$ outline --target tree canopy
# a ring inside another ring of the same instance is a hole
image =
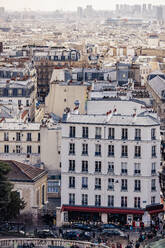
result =
[[[0,220],[11,220],[15,218],[19,215],[20,211],[20,210],[24,209],[25,205],[25,204],[24,200],[20,198],[20,196],[18,192],[13,190],[13,186],[8,180],[7,175],[11,169],[9,165],[8,164],[4,162],[0,162]]]

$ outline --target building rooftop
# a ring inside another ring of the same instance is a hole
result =
[[[66,118],[67,119],[63,118],[63,123],[74,123],[91,124],[112,125],[116,126],[120,125],[127,126],[133,126],[131,125],[138,126],[152,126],[156,125],[156,126],[160,125],[158,120],[151,115],[147,112],[144,112],[136,116],[132,115],[111,114],[107,115],[98,115],[100,114],[94,115],[90,114],[88,115],[70,114],[70,112]]]
[[[165,79],[162,78],[158,75],[152,79],[148,81],[148,84],[159,97],[161,98],[163,97],[162,92],[165,91]]]
[[[16,161],[10,160],[0,160],[1,163],[7,164],[9,165],[11,169],[8,174],[7,176],[10,181],[25,182],[34,182],[38,180],[40,178],[47,174],[48,173],[44,170],[38,168],[34,166],[21,163]]]

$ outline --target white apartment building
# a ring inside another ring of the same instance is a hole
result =
[[[12,122],[3,122],[1,123],[0,124],[0,159],[5,160],[14,160],[20,162],[24,162],[31,164],[35,164],[40,163],[40,123],[34,123]]]
[[[149,209],[149,206],[155,206],[160,204],[160,190],[159,185],[158,172],[160,165],[160,126],[159,121],[147,112],[136,114],[116,114],[110,111],[106,114],[89,114],[85,115],[71,114],[64,115],[62,125],[61,163],[61,175],[62,179],[61,192],[61,204],[62,214],[61,219],[62,223],[73,220],[96,220],[106,223],[114,220],[126,223],[136,220],[143,220],[147,225],[150,220],[151,215],[156,212],[162,211],[162,209],[158,210]]]

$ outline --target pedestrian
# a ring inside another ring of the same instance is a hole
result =
[[[135,245],[135,248],[140,248],[140,243],[137,241]]]

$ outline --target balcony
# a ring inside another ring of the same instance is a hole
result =
[[[88,156],[88,152],[84,152],[86,151],[82,152],[82,156]]]
[[[156,158],[156,156],[157,158],[156,153],[152,153],[152,158]]]
[[[128,154],[127,153],[123,153],[122,152],[121,157],[126,158],[128,157]]]
[[[156,191],[156,187],[154,185],[152,188],[151,186],[151,191]]]
[[[156,136],[152,136],[151,139],[152,140],[156,140]]]
[[[140,176],[141,175],[141,171],[139,170],[134,170],[134,176]]]
[[[113,185],[109,185],[107,189],[107,190],[112,191],[114,191],[114,186]]]
[[[122,169],[121,171],[121,175],[127,175],[128,173],[127,169]]]
[[[114,169],[108,169],[108,173],[110,174],[114,174]]]
[[[141,192],[141,188],[134,188],[134,192]]]
[[[110,140],[114,140],[114,136],[108,136],[109,141]]]
[[[156,170],[154,169],[152,170],[151,171],[151,175],[156,175]]]
[[[101,190],[101,185],[95,185],[95,190]]]
[[[101,152],[95,152],[95,156],[101,156]]]
[[[69,188],[75,188],[75,184],[69,184]]]
[[[114,152],[109,152],[108,155],[108,157],[114,157]]]
[[[140,159],[141,158],[141,154],[135,154],[134,157],[136,159]]]
[[[128,188],[123,186],[122,188],[121,186],[121,191],[128,191]]]
[[[88,189],[88,185],[83,184],[82,187],[82,189]]]
[[[128,136],[122,136],[121,139],[124,140],[128,140]]]
[[[101,139],[101,135],[95,135],[95,139]]]
[[[135,137],[136,142],[137,141],[140,141],[142,139],[140,138],[142,137],[139,136]]]

